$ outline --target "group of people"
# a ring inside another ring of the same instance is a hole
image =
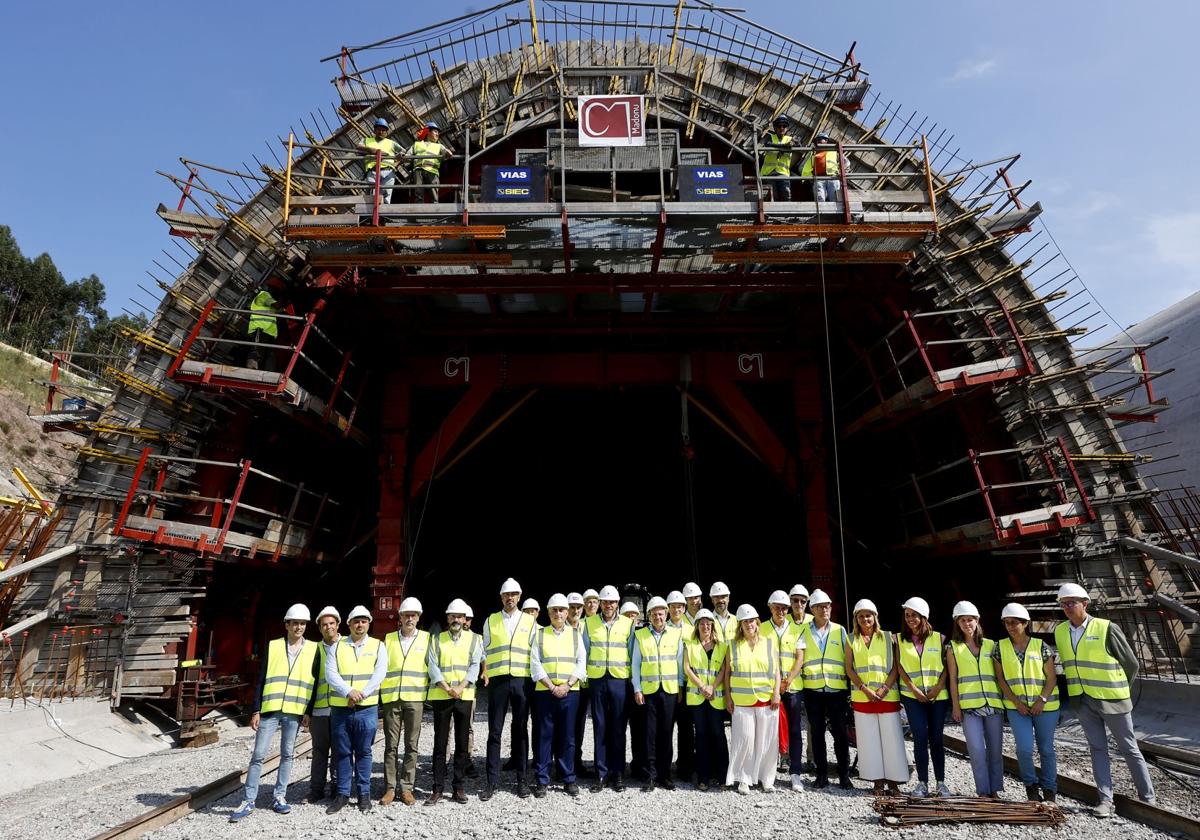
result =
[[[389,137],[390,127],[386,119],[378,118],[373,125],[373,136],[364,138],[358,149],[364,153],[363,164],[366,178],[371,187],[369,194],[373,195],[377,184],[380,204],[392,204],[399,160],[409,161],[411,184],[415,186],[412,200],[420,202],[426,195],[431,203],[439,203],[440,168],[442,160],[452,155],[451,150],[441,142],[440,126],[434,121],[426,122],[414,143],[407,150]]]
[[[768,185],[775,201],[792,201],[792,179],[797,175],[811,186],[811,195],[803,198],[819,202],[835,202],[841,199],[842,179],[847,173],[847,163],[833,139],[826,134],[818,133],[813,138],[811,151],[805,151],[803,145],[798,152],[792,149],[799,144],[790,133],[790,118],[785,114],[779,114],[772,121],[771,129],[762,135],[762,159],[759,169],[759,176],[769,179]],[[793,174],[799,155],[803,155],[799,173]]]
[[[584,725],[590,708],[594,746],[591,791],[626,789],[626,726],[635,719],[633,752],[645,790],[674,789],[673,756],[681,775],[701,789],[774,792],[778,766],[787,763],[792,790],[804,789],[804,732],[808,730],[814,790],[831,785],[825,733],[832,735],[837,785],[850,790],[850,723],[852,718],[859,776],[881,795],[910,780],[900,709],[910,726],[918,781],[909,796],[947,796],[943,734],[947,714],[963,725],[977,796],[998,797],[1003,787],[1002,726],[1008,719],[1028,799],[1054,801],[1056,792],[1054,733],[1059,717],[1058,671],[1087,738],[1100,800],[1096,815],[1111,815],[1113,790],[1106,733],[1113,734],[1142,801],[1154,803],[1154,789],[1132,731],[1130,685],[1137,673],[1137,660],[1117,625],[1087,614],[1088,594],[1077,584],[1064,584],[1057,596],[1066,619],[1054,630],[1055,647],[1029,635],[1029,611],[1013,602],[1002,610],[1006,639],[985,638],[977,608],[966,600],[954,605],[950,639],[931,628],[929,603],[917,596],[904,602],[900,632],[883,631],[875,603],[865,598],[854,604],[850,629],[831,621],[833,603],[825,592],[799,586],[770,593],[766,622],[749,602],[730,612],[730,590],[722,581],[712,584],[706,609],[696,583],[648,601],[643,614],[612,587],[550,596],[547,624],[538,624],[540,608],[511,577],[500,586],[500,606],[475,633],[471,606],[456,597],[446,608],[440,631],[421,630],[422,604],[409,596],[399,606],[399,628],[380,639],[369,636],[371,613],[360,605],[347,615],[348,637],[340,634],[341,616],[330,606],[316,616],[322,642],[306,641],[307,606],[295,604],[284,617],[286,634],[265,647],[252,726],[257,734],[242,804],[230,816],[236,822],[253,813],[262,766],[276,729],[281,733],[280,762],[272,809],[284,814],[295,739],[302,725],[312,729],[311,802],[321,802],[332,769],[331,815],[345,807],[354,792],[359,810],[371,810],[372,746],[383,718],[385,803],[415,804],[418,744],[426,703],[434,723],[433,785],[423,804],[467,801],[465,782],[471,770],[472,726],[477,689],[486,693],[488,725],[485,776],[477,798],[487,802],[501,785],[501,738],[511,715],[511,763],[518,797],[545,797],[553,775],[569,796],[578,796]],[[527,727],[531,713],[534,745],[533,786],[527,780]]]

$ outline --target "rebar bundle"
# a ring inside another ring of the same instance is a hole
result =
[[[876,797],[873,808],[880,814],[882,825],[896,828],[926,824],[965,823],[990,823],[1058,826],[1066,823],[1066,818],[1060,809],[1053,804],[1031,801],[1007,801],[981,797],[915,798],[903,797]]]

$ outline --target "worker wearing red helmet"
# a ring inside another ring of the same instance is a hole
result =
[[[430,185],[427,189],[414,190],[418,203],[424,203],[422,194],[427,194],[433,203],[439,203],[439,199],[437,186],[440,182],[440,162],[451,154],[450,150],[440,142],[440,127],[436,122],[428,121],[406,154],[411,159],[412,173],[412,183],[417,186]]]
[[[811,178],[814,200],[818,202],[831,202],[841,200],[841,184],[840,177],[845,170],[845,161],[839,153],[834,140],[826,134],[818,134],[813,138],[814,149],[803,163],[800,174],[802,178]]]

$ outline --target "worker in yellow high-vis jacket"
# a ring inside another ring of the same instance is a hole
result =
[[[449,148],[440,142],[440,126],[435,122],[426,122],[422,135],[405,153],[409,156],[413,184],[419,186],[430,185],[426,188],[413,190],[415,195],[413,200],[423,203],[426,194],[432,203],[439,203],[440,168],[442,160],[451,155]]]

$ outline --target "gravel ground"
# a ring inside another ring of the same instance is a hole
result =
[[[321,838],[335,835],[404,838],[503,837],[539,838],[568,832],[577,837],[661,838],[664,833],[684,829],[688,838],[768,838],[781,832],[796,833],[798,823],[820,819],[823,838],[939,838],[1013,840],[1046,837],[1120,838],[1130,840],[1170,836],[1122,819],[1096,820],[1085,805],[1060,797],[1059,803],[1069,818],[1063,834],[1044,828],[1013,826],[971,826],[899,830],[881,828],[862,781],[854,793],[836,789],[795,793],[783,787],[784,776],[774,795],[701,792],[682,784],[676,791],[645,794],[634,784],[623,794],[583,792],[575,801],[553,785],[547,799],[517,799],[513,774],[505,773],[503,787],[488,804],[475,798],[481,782],[468,780],[469,803],[460,806],[446,800],[434,807],[391,805],[363,814],[351,805],[335,816],[325,815],[325,804],[307,805],[309,762],[306,757],[295,762],[288,800],[294,808],[290,816],[277,816],[264,807],[236,826],[227,823],[228,815],[240,802],[239,792],[150,835],[159,840],[205,840],[209,838]],[[0,799],[5,838],[85,838],[230,771],[246,768],[253,742],[246,729],[211,747],[155,755]],[[427,717],[422,732],[417,784],[419,797],[431,786],[432,721]],[[968,762],[951,754],[947,760],[947,781],[956,794],[974,792]],[[374,797],[382,793],[382,732],[375,745]],[[477,757],[481,772],[486,723],[482,706],[476,719]],[[1060,754],[1060,766],[1088,779],[1086,759],[1082,765]],[[269,804],[272,773],[260,788],[259,806]],[[1009,778],[1005,796],[1023,798],[1020,782]],[[591,753],[589,724],[584,754]]]

